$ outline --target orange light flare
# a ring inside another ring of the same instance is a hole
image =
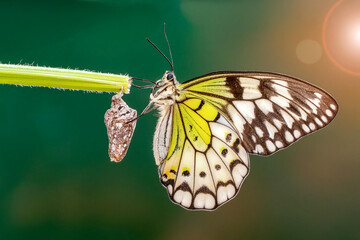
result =
[[[327,14],[324,21],[322,31],[322,41],[325,52],[333,64],[343,71],[353,75],[360,76],[360,0],[340,0],[334,4]]]
[[[354,33],[355,41],[358,42],[356,43],[360,45],[360,24],[359,22],[359,27],[358,25]]]

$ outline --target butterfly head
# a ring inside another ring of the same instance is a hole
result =
[[[170,71],[166,71],[162,78],[157,81],[149,98],[153,101],[152,102],[159,105],[163,105],[172,104],[174,103],[177,92],[176,86],[179,84],[174,73]]]
[[[170,71],[166,71],[162,77],[162,78],[157,81],[156,82],[155,87],[154,85],[154,90],[157,90],[157,92],[162,88],[165,86],[172,86],[176,87],[179,84],[174,73]]]
[[[165,74],[167,80],[171,81],[174,80],[174,76],[175,77],[173,73],[172,72],[168,72],[168,70]]]
[[[175,85],[179,84],[178,83],[176,79],[176,77],[174,73],[175,72],[170,71],[166,71],[163,76],[161,80],[165,81],[166,82],[170,82],[174,84]]]

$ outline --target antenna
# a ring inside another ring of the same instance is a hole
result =
[[[172,66],[172,72],[174,72],[174,66],[172,54],[169,42],[166,34],[165,27],[166,23],[164,23],[163,28],[164,34],[168,47],[170,55]]]
[[[167,60],[171,67],[171,68],[173,72],[174,68],[173,65],[170,61],[162,52],[156,45],[147,38],[145,39],[160,52],[163,57]]]

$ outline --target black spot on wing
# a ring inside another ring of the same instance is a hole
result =
[[[166,186],[170,185],[174,186],[174,179],[169,179],[165,181],[162,179],[161,180],[162,184],[166,187]]]
[[[240,84],[239,79],[238,77],[231,76],[226,78],[226,86],[230,87],[229,88],[229,91],[233,94],[235,99],[241,99],[243,94],[243,89]]]
[[[239,149],[240,140],[241,139],[237,138],[234,143],[232,149],[233,147],[233,150],[237,153],[239,153],[240,150]]]
[[[226,136],[226,142],[230,143],[232,136],[231,132],[230,134],[229,132]]]
[[[186,177],[190,175],[190,172],[187,170],[186,170],[182,172],[182,176],[185,176]]]
[[[179,190],[190,192],[192,195],[192,192],[187,182],[183,182],[180,186],[177,187],[175,192],[174,193]]]
[[[226,149],[224,149],[221,151],[221,155],[224,157],[226,157],[227,153],[228,153],[228,149],[224,148]]]
[[[234,186],[236,190],[236,188],[234,182],[231,180],[229,180],[226,182],[219,181],[216,186],[216,190],[217,189],[221,186],[224,186],[225,187],[230,184]]]
[[[200,105],[193,111],[197,111],[201,109],[205,103],[205,101],[203,100],[201,100]]]
[[[216,198],[216,197],[214,193],[207,187],[205,186],[200,187],[197,191],[196,190],[195,196],[200,193],[203,193],[212,195],[214,198],[215,200]],[[215,206],[216,208],[216,205]]]
[[[230,168],[231,172],[232,172],[235,166],[239,164],[243,164],[242,163],[239,159],[236,159],[230,162]]]
[[[215,123],[220,117],[220,113],[218,113],[214,120]]]

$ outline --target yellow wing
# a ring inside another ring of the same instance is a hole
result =
[[[205,209],[209,210],[214,209],[234,197],[248,173],[249,169],[249,159],[248,154],[241,145],[239,135],[232,129],[230,124],[222,117],[215,107],[199,99],[194,98],[190,98],[182,102],[177,103],[168,110],[169,114],[165,114],[159,121],[158,129],[167,129],[155,135],[154,141],[159,141],[154,144],[158,147],[160,142],[167,138],[169,144],[167,154],[164,160],[157,161],[160,165],[159,170],[159,176],[163,185],[167,188],[171,200],[187,209]],[[172,121],[172,128],[167,128],[166,123]]]
[[[262,155],[268,155],[288,146],[302,137],[308,134],[324,127],[331,122],[337,113],[338,106],[335,100],[326,92],[310,84],[288,76],[271,73],[249,72],[218,72],[202,76],[179,85],[178,87],[181,93],[180,99],[195,98],[199,98],[215,106],[224,117],[232,126],[234,130],[238,133],[247,152]]]

